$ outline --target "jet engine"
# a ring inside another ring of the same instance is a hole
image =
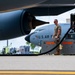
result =
[[[32,29],[39,25],[44,24],[47,22],[41,21],[36,19],[35,16],[34,16],[25,10],[19,10],[15,11],[2,13],[0,13],[0,40],[4,40],[13,38],[25,35],[30,33],[31,29]]]

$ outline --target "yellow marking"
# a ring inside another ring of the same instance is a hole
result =
[[[64,74],[67,75],[65,74],[71,75],[69,74],[74,75],[75,73],[75,72],[62,72],[50,71],[0,71],[0,74]]]

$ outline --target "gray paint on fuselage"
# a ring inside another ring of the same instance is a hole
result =
[[[38,28],[33,32],[36,32],[32,35],[31,36],[30,40],[32,44],[33,43],[37,45],[40,45],[42,41],[53,41],[55,39],[52,39],[52,36],[54,32],[54,29],[55,25],[53,24],[49,25],[48,25]],[[62,29],[61,38],[62,40],[62,38],[68,30],[70,28],[70,24],[66,23],[61,23],[63,24],[58,24],[60,25]]]

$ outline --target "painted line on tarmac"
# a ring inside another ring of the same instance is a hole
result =
[[[0,71],[0,74],[62,74],[67,75],[65,74],[71,75],[75,75],[75,72],[64,72],[66,71],[61,72],[57,71],[59,72],[53,71]]]

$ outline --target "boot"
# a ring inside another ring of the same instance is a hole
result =
[[[60,50],[57,50],[55,54],[53,55],[60,55]]]

